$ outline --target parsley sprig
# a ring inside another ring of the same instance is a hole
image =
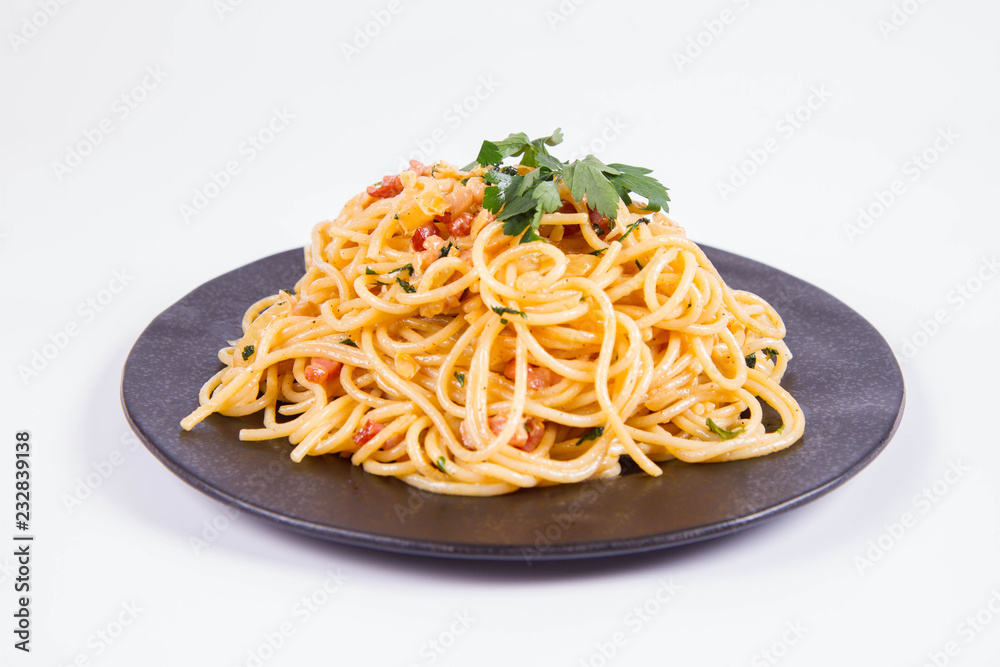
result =
[[[669,199],[666,187],[650,176],[651,170],[619,163],[605,164],[592,154],[572,162],[560,161],[549,153],[548,147],[562,142],[562,132],[558,128],[549,136],[531,140],[523,133],[511,134],[504,140],[483,142],[476,161],[466,166],[466,171],[478,165],[492,167],[483,177],[488,186],[484,193],[483,206],[504,222],[504,233],[512,236],[521,235],[520,243],[544,240],[538,233],[542,215],[558,210],[562,204],[558,189],[560,180],[569,189],[574,199],[580,201],[585,197],[589,208],[612,220],[616,219],[620,199],[627,205],[632,204],[631,193],[648,199],[644,209],[650,211],[666,210]],[[519,156],[522,169],[501,165],[503,159]]]

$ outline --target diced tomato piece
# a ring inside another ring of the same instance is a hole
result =
[[[388,198],[393,197],[402,192],[403,186],[398,175],[387,175],[383,177],[381,184],[367,187],[367,193],[372,196],[378,198]]]
[[[419,227],[415,230],[411,239],[411,246],[415,251],[422,252],[425,248],[425,243],[428,238],[432,236],[436,236],[440,237],[440,233],[434,222],[427,222]]]
[[[385,428],[384,425],[378,422],[369,420],[365,422],[359,431],[354,434],[353,440],[356,445],[363,445]]]

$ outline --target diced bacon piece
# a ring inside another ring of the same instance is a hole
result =
[[[454,215],[460,214],[467,210],[472,204],[474,198],[471,190],[464,185],[458,184],[452,190],[452,191],[444,196],[445,201],[447,202],[449,211]]]
[[[475,202],[480,203],[482,202],[486,186],[484,182],[481,178],[475,177],[477,178],[471,178],[467,181],[466,186],[470,191]]]
[[[608,233],[613,227],[613,223],[608,217],[598,213],[596,209],[592,209],[588,208],[589,221],[600,237]]]
[[[322,383],[329,379],[337,376],[340,372],[343,364],[338,361],[332,360],[322,357],[312,357],[309,362],[305,370],[305,378],[312,382]]]
[[[530,453],[537,447],[545,432],[544,422],[536,417],[530,417],[524,420],[522,428],[516,429],[508,444]],[[496,435],[502,431],[507,422],[507,415],[494,415],[488,419],[489,428]]]
[[[545,434],[546,429],[543,421],[536,417],[530,417],[525,422],[525,429],[528,431],[526,443],[520,448],[529,453],[535,450]]]
[[[425,250],[425,244],[428,238],[432,236],[440,237],[440,233],[434,222],[427,222],[419,227],[415,230],[411,239],[411,245],[414,250],[420,252]]]
[[[506,425],[508,419],[506,415],[495,415],[488,418],[488,425],[491,431],[494,435],[498,435]],[[528,432],[523,428],[517,428],[508,443],[515,447],[522,447],[527,441]]]
[[[420,162],[416,160],[411,159],[409,162],[409,170],[414,172],[418,176],[424,176],[430,174],[430,167],[426,166]]]
[[[449,232],[452,237],[465,237],[469,235],[473,223],[475,219],[475,215],[470,212],[466,211],[447,221],[447,225]]]
[[[532,389],[544,389],[558,383],[558,375],[547,368],[528,364],[527,374],[528,386]],[[516,376],[516,359],[512,358],[505,367],[504,372],[505,377],[513,381]]]
[[[402,192],[403,186],[398,175],[387,175],[383,177],[381,184],[367,187],[367,193],[372,196],[378,198],[388,198],[393,197]]]
[[[353,440],[356,445],[363,445],[385,428],[385,426],[379,422],[367,420],[359,431],[354,434]]]
[[[439,236],[429,236],[424,243],[424,250],[418,253],[416,262],[414,263],[418,272],[421,272],[441,257],[441,253],[443,249],[447,244],[445,240]]]

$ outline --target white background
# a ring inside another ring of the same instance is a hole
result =
[[[338,664],[421,665],[615,664],[766,665],[775,662],[787,665],[986,665],[1000,662],[1000,462],[996,410],[998,295],[995,256],[1000,244],[996,213],[1000,4],[989,2],[743,2],[468,2],[242,3],[227,11],[221,2],[150,3],[8,0],[0,13],[0,275],[5,286],[0,536],[13,534],[13,433],[30,428],[33,441],[32,653],[15,652],[9,629],[14,603],[11,547],[0,548],[0,663],[49,665],[255,665]],[[119,403],[120,372],[131,344],[155,315],[202,282],[257,258],[306,243],[312,224],[335,215],[344,201],[422,146],[435,158],[463,164],[476,155],[480,141],[518,131],[545,135],[558,125],[565,131],[562,157],[594,151],[607,160],[649,166],[672,191],[671,213],[697,240],[769,263],[828,290],[873,322],[900,356],[907,386],[906,417],[888,449],[854,480],[808,506],[735,536],[638,557],[543,565],[468,563],[389,555],[302,538],[247,516],[229,520],[220,505],[180,482],[130,437]],[[240,171],[195,214],[182,212],[231,160]],[[290,120],[252,157],[246,139],[266,129],[277,112]],[[335,594],[319,594],[331,571],[348,578]],[[325,602],[306,618],[294,605],[313,594]],[[85,485],[112,457],[119,465],[93,489]],[[292,632],[274,652],[265,643],[287,623]],[[662,581],[679,587],[667,603],[656,600]],[[212,538],[196,553],[190,538]],[[230,525],[215,536],[206,525]]]

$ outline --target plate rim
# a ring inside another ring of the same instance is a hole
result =
[[[262,257],[224,272],[201,283],[158,313],[143,329],[131,346],[122,369],[119,395],[123,412],[131,429],[155,458],[176,476],[195,489],[216,500],[300,534],[354,547],[371,548],[386,552],[467,560],[524,560],[530,545],[458,543],[425,538],[415,538],[335,526],[293,516],[238,497],[213,485],[168,456],[138,425],[129,409],[126,388],[127,377],[136,347],[162,316],[209,284],[259,262],[276,261],[279,256],[303,252],[302,246]],[[882,453],[899,428],[905,411],[906,397],[905,379],[894,352],[880,332],[862,315],[824,289],[763,262],[725,250],[699,243],[701,250],[750,262],[773,272],[777,278],[788,277],[805,284],[851,311],[877,335],[891,355],[898,376],[901,393],[899,405],[893,422],[876,445],[841,474],[788,500],[740,517],[723,519],[694,527],[629,538],[596,539],[570,543],[556,542],[542,552],[537,552],[529,559],[539,561],[593,558],[635,554],[690,544],[738,532],[765,522],[826,495],[856,476]]]

